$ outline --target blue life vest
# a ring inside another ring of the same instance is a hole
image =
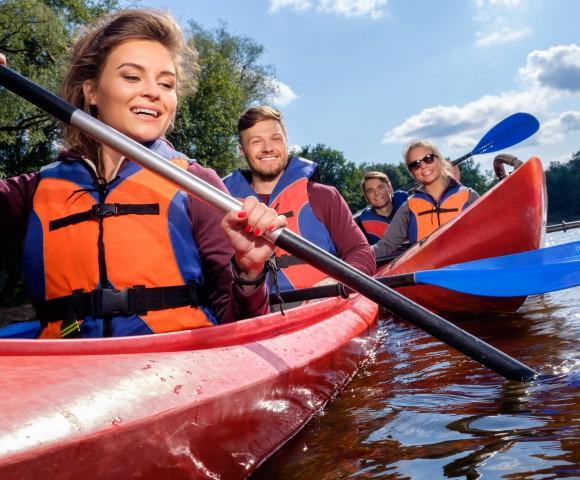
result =
[[[394,215],[400,206],[408,199],[408,193],[401,190],[397,190],[392,197],[393,208],[390,215],[387,217],[376,213],[372,206],[368,206],[353,216],[355,220],[365,235],[370,245],[377,243],[385,234]]]

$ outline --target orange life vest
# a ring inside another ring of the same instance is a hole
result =
[[[203,282],[200,257],[194,241],[188,211],[186,194],[167,181],[132,162],[127,162],[116,179],[100,187],[93,172],[84,161],[69,159],[57,162],[41,170],[39,183],[33,199],[33,207],[25,243],[25,279],[35,305],[55,304],[83,291],[85,304],[105,298],[101,289],[119,298],[132,292],[136,299],[148,291],[163,297],[165,289],[183,291],[190,287],[196,290]],[[176,331],[212,325],[215,321],[208,308],[199,305],[193,306],[181,302],[180,306],[125,314],[114,311],[110,316],[110,335],[117,336]],[[64,336],[76,330],[86,337],[103,336],[103,318],[90,314],[73,321],[71,325],[63,326],[59,320],[47,322],[42,335],[43,339]],[[166,156],[174,156],[178,153],[158,143],[156,149]],[[181,166],[186,169],[188,162],[184,158]],[[88,292],[98,292],[93,299]]]
[[[413,243],[423,239],[435,231],[437,228],[453,219],[463,211],[467,205],[469,198],[469,190],[465,187],[459,184],[453,184],[444,193],[440,201],[436,201],[428,194],[422,191],[418,191],[408,199],[408,206],[411,214],[408,229],[408,239]]]

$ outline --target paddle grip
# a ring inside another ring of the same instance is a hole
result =
[[[76,108],[71,105],[60,98],[5,66],[0,65],[0,84],[9,90],[45,111],[51,114],[60,120],[66,123],[70,123],[70,119]]]

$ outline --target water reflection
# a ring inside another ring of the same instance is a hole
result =
[[[316,480],[356,478],[390,479],[479,478],[580,478],[580,287],[530,298],[517,313],[476,315],[453,318],[460,326],[534,368],[542,374],[541,378],[529,383],[508,382],[399,319],[387,316],[380,322],[385,341],[372,360],[366,364],[344,392],[287,445],[256,472],[252,479],[287,479]],[[572,238],[568,232],[550,235],[548,244],[579,240],[580,234]]]

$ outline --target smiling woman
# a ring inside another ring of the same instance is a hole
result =
[[[133,40],[122,43],[111,51],[102,68],[99,79],[88,79],[83,82],[83,92],[85,99],[97,118],[130,137],[142,143],[152,141],[164,135],[175,115],[177,103],[176,86],[176,75],[174,61],[168,49],[160,43],[146,40]],[[107,180],[112,179],[115,167],[119,165],[119,155],[103,144],[100,153],[99,173]]]
[[[223,220],[220,214],[106,145],[100,143],[70,125],[64,128],[65,149],[54,162],[38,172],[0,181],[0,228],[25,231],[23,276],[42,327],[41,338],[120,336],[146,334],[191,329],[266,313],[268,309],[264,267],[274,248],[260,234],[286,225],[286,219],[253,198],[245,200],[241,211],[229,213]],[[187,47],[178,24],[168,15],[154,10],[140,9],[116,12],[87,29],[74,46],[71,61],[60,91],[65,100],[225,192],[225,187],[217,175],[174,149],[164,137],[175,117],[178,90],[195,84],[195,78],[183,66],[195,67],[196,54]]]
[[[404,161],[411,174],[421,184],[418,189],[396,213],[387,231],[380,241],[373,246],[377,258],[394,253],[405,241],[416,242],[425,238],[441,226],[457,216],[474,201],[478,198],[478,194],[473,190],[462,185],[452,177],[452,165],[445,158],[434,144],[426,140],[418,140],[409,144],[404,153]]]

